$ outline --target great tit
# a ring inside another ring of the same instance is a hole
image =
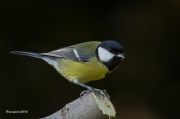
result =
[[[107,74],[111,73],[122,61],[124,57],[124,50],[122,45],[115,41],[111,40],[108,40],[103,42],[95,41],[86,42],[66,47],[60,49],[45,53],[37,53],[18,51],[12,51],[11,53],[17,54],[20,55],[24,55],[42,59],[54,67],[57,71],[60,74],[71,82],[72,82],[86,88],[90,91],[94,92],[98,94],[97,90],[94,88],[84,84],[85,83],[92,81],[101,79],[107,76]]]

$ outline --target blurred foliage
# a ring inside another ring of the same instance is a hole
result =
[[[0,12],[1,16],[0,23],[0,49],[1,53],[0,60],[0,118],[40,118],[51,114],[60,109],[67,103],[79,97],[80,92],[84,89],[69,82],[57,73],[53,68],[42,61],[34,58],[17,56],[9,53],[10,51],[15,50],[38,52],[46,52],[66,46],[88,41],[101,41],[109,39],[113,39],[121,43],[125,49],[125,60],[113,73],[103,80],[88,83],[90,85],[100,89],[106,89],[111,96],[111,99],[114,104],[117,111],[117,118],[126,119],[178,119],[180,116],[180,94],[180,78],[179,71],[180,65],[179,61],[180,27],[180,2],[177,0],[123,0],[116,1],[106,0],[94,0],[90,1],[76,0],[56,0],[52,1],[48,0],[0,0]],[[28,110],[28,114],[6,114],[5,110]]]

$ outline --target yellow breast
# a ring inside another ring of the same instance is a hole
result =
[[[82,83],[87,83],[87,82],[96,80],[104,78],[107,73],[109,73],[109,71],[106,66],[101,63],[95,56],[94,58],[92,58],[90,62],[76,62],[69,59],[59,59],[59,63],[58,61],[59,66],[57,67],[59,67],[59,71],[63,77],[64,76],[67,79],[71,81],[76,80],[77,80]]]

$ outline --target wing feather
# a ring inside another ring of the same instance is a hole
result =
[[[41,53],[41,55],[52,56],[50,57],[65,58],[69,59],[79,62],[86,62],[92,57],[96,56],[95,51],[98,44],[102,42],[95,41],[91,41],[91,42],[80,43],[80,44],[75,45],[67,47],[66,47],[56,50],[46,53]]]

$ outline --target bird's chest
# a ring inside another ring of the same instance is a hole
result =
[[[109,74],[109,72],[106,66],[101,63],[96,59],[93,59],[89,62],[82,62],[84,63],[79,62],[75,62],[71,60],[66,59],[62,59],[59,64],[60,69],[60,73],[66,78],[71,81],[73,80],[77,80],[82,83],[87,83],[87,82],[96,80],[101,79],[105,77],[108,72]]]

